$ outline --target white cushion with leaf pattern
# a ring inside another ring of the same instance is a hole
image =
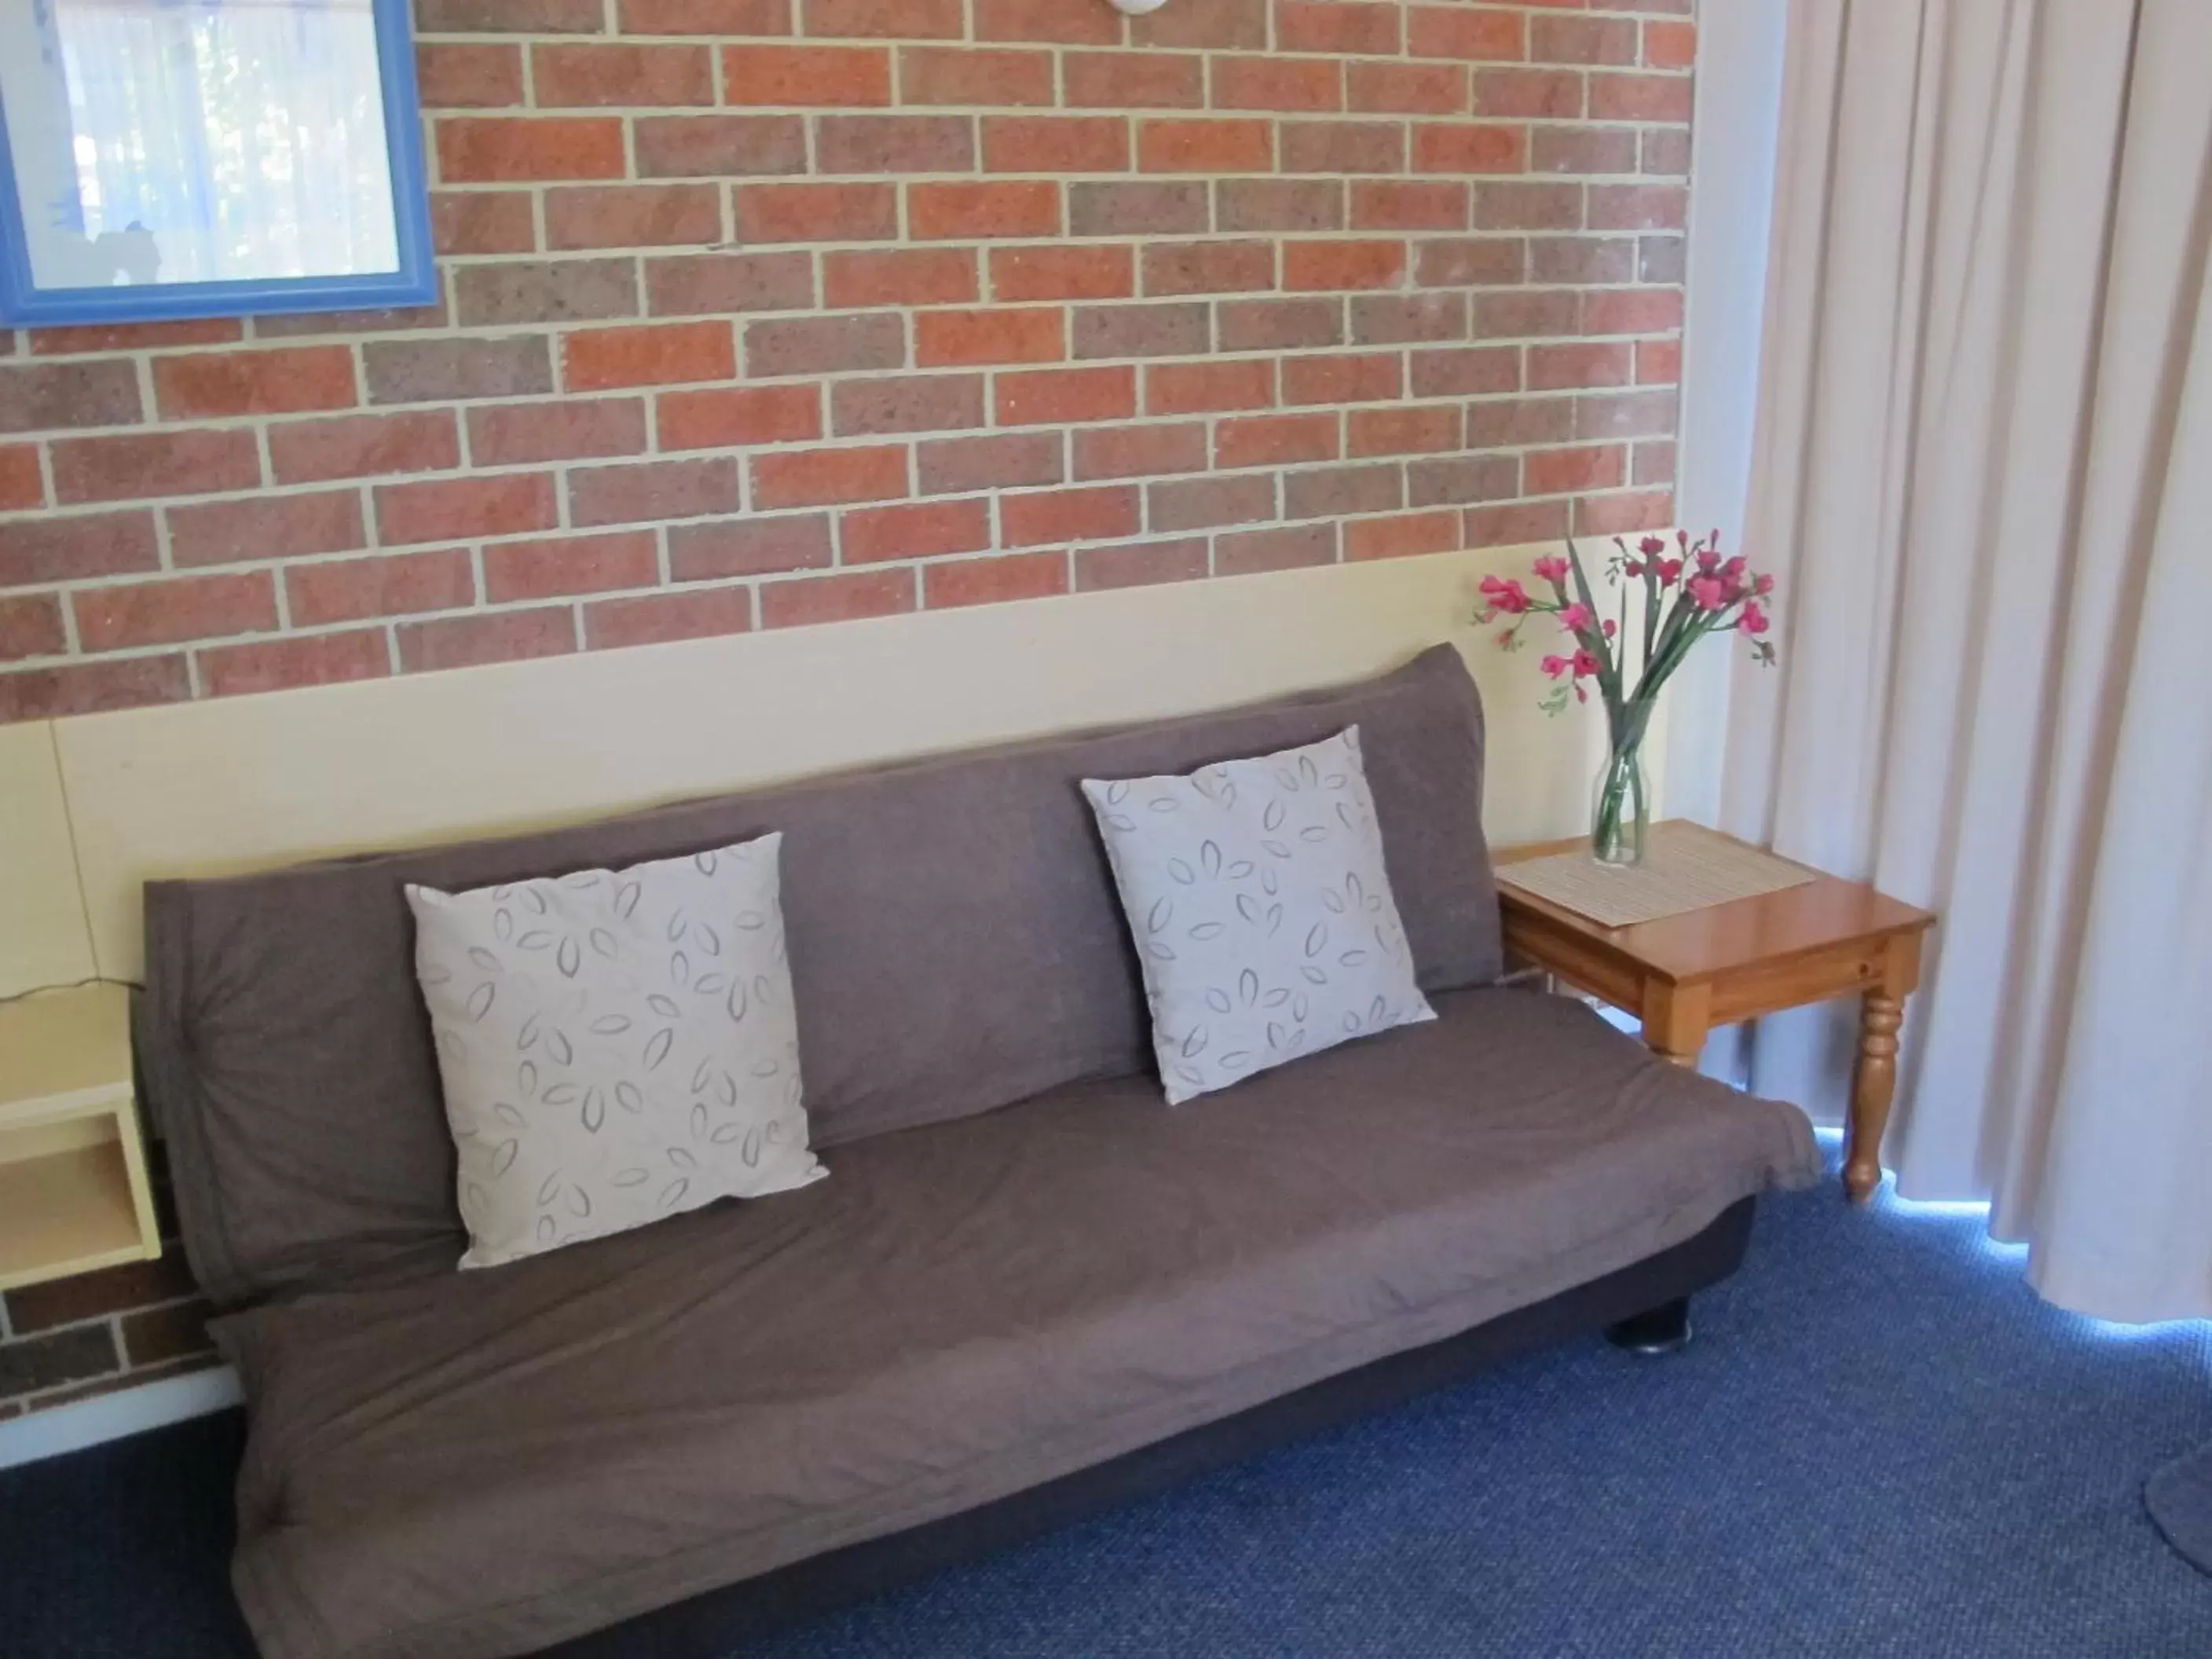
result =
[[[1363,769],[1357,726],[1310,746],[1210,766],[1188,775],[1082,782],[1097,817],[1143,966],[1158,1064],[1169,1102],[1178,1103],[1349,1039],[1435,1018],[1419,989],[1386,872],[1381,833]]]
[[[431,1018],[450,1128],[459,1152],[459,1204],[471,1239],[462,1267],[488,1267],[641,1224],[726,1197],[751,1197],[802,1187],[827,1173],[811,1152],[779,892],[780,834],[735,846],[613,872],[592,870],[452,895],[411,884],[405,890],[417,925],[416,972]]]

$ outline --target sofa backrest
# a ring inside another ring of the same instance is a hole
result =
[[[528,835],[320,863],[232,878],[150,883],[146,894],[147,980],[136,1020],[142,1085],[168,1144],[185,1246],[201,1285],[222,1303],[450,1267],[463,1245],[435,1059],[414,971],[405,883],[454,890],[672,856],[778,830],[807,1104],[818,1146],[985,1111],[1082,1078],[1128,1073],[1150,1063],[1141,978],[1079,779],[1188,771],[1214,760],[1275,750],[1358,725],[1394,885],[1424,988],[1442,989],[1493,979],[1501,967],[1497,902],[1481,830],[1482,720],[1475,689],[1455,651],[1439,646],[1397,672],[1354,685],[1138,727],[1013,744],[705,799]]]

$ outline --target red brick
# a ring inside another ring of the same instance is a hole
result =
[[[0,522],[0,588],[155,570],[160,562],[155,520],[150,510],[63,516],[48,515]]]
[[[839,536],[843,563],[850,564],[930,557],[989,549],[993,540],[990,504],[986,499],[913,503],[846,512],[840,515]]]
[[[902,249],[878,251],[832,251],[823,255],[824,303],[831,308],[968,303],[980,298],[976,252],[968,249]]]
[[[772,106],[798,108],[828,106],[884,106],[892,102],[890,53],[887,49],[812,46],[781,46],[749,43],[725,47],[723,53],[724,102],[739,106]]]
[[[1061,233],[1060,185],[1048,181],[912,184],[908,186],[908,233],[916,240],[967,239],[1052,237]]]
[[[1199,108],[1206,101],[1202,58],[1152,52],[1101,52],[1066,53],[1063,61],[1066,103],[1072,107],[1096,107],[1119,110],[1148,108]]]
[[[1208,190],[1204,181],[1170,182],[1080,182],[1068,186],[1069,233],[1076,237],[1203,234],[1209,225]]]
[[[1417,507],[1510,500],[1518,493],[1518,459],[1511,455],[1470,454],[1416,459],[1407,464],[1408,505]]]
[[[1623,74],[1595,74],[1590,76],[1588,94],[1589,118],[1595,120],[1640,121],[1661,123],[1686,123],[1692,118],[1692,82],[1686,76]]]
[[[736,512],[742,504],[738,461],[732,456],[572,468],[567,477],[571,524],[579,527],[640,523]]]
[[[602,0],[419,0],[416,9],[416,28],[424,34],[494,33],[599,33],[604,27]]]
[[[1592,293],[1583,302],[1582,331],[1591,335],[1664,333],[1677,331],[1682,326],[1682,293],[1674,289],[1629,289]]]
[[[466,549],[447,548],[421,552],[316,562],[288,567],[283,574],[287,605],[293,626],[312,626],[465,607],[475,602],[475,577]]]
[[[752,502],[757,508],[793,507],[893,499],[907,495],[907,451],[902,445],[815,450],[755,455],[751,459]]]
[[[1339,300],[1322,298],[1298,298],[1284,300],[1225,302],[1218,307],[1218,349],[1224,351],[1278,350],[1293,347],[1328,346],[1344,343],[1343,305]]]
[[[1571,336],[1577,333],[1581,296],[1573,290],[1505,289],[1474,295],[1474,332],[1477,338],[1499,338]]]
[[[430,194],[434,250],[441,255],[484,254],[530,252],[536,247],[535,212],[530,194],[521,191],[441,191]]]
[[[289,314],[265,314],[254,319],[254,336],[261,343],[319,336],[397,333],[447,328],[452,321],[441,301],[426,306],[357,309]]]
[[[1408,9],[1407,52],[1411,57],[1505,62],[1526,58],[1522,15],[1503,9],[1478,9],[1453,5],[1414,5]]]
[[[1396,173],[1406,169],[1406,138],[1404,128],[1396,123],[1341,121],[1284,121],[1280,128],[1280,167],[1285,173]]]
[[[898,368],[906,363],[905,325],[897,313],[885,312],[841,316],[815,316],[749,323],[744,331],[744,365],[750,378],[764,378]]]
[[[816,121],[817,169],[826,173],[964,173],[975,170],[974,119],[964,115],[861,114],[819,116]]]
[[[45,488],[36,446],[32,444],[0,445],[0,512],[33,508],[45,505]]]
[[[1139,528],[1139,491],[1136,487],[1116,485],[1003,495],[1000,501],[1001,541],[1007,547],[1026,547],[1066,542],[1112,539],[1133,536]]]
[[[666,530],[672,580],[683,582],[829,567],[835,560],[828,514],[811,514],[781,516],[750,516],[744,519],[673,525]]]
[[[260,351],[198,353],[154,359],[153,377],[157,406],[163,418],[179,420],[347,408],[357,403],[352,352],[342,345]]]
[[[552,477],[544,473],[524,473],[380,485],[374,491],[380,540],[385,545],[410,544],[526,532],[555,528],[558,521]]]
[[[1577,535],[1602,536],[1668,528],[1673,522],[1674,503],[1671,489],[1658,489],[1630,493],[1615,493],[1577,498],[1573,504],[1573,532]]]
[[[0,432],[40,432],[59,428],[84,428],[137,423],[142,417],[136,369],[129,362],[118,360],[88,363],[45,363],[0,368]]]
[[[1066,592],[1068,588],[1068,558],[1063,552],[998,556],[988,558],[961,560],[927,567],[923,573],[925,604],[933,610],[1047,597]]]
[[[771,628],[816,624],[904,613],[915,610],[915,576],[910,568],[902,568],[790,579],[763,584],[759,597],[763,627]]]
[[[1050,106],[1054,101],[1054,68],[1051,54],[1046,52],[932,46],[902,47],[898,56],[899,100],[907,105],[947,105],[999,108],[1024,106]]]
[[[707,46],[623,43],[538,44],[532,48],[532,87],[535,104],[540,108],[659,106],[712,106],[715,101],[711,52]]]
[[[1223,577],[1333,564],[1337,558],[1337,527],[1333,522],[1230,533],[1218,537],[1215,548],[1215,569]]]
[[[1200,536],[1104,546],[1085,547],[1073,551],[1077,591],[1093,592],[1200,579],[1210,574],[1210,552],[1206,538]]]
[[[1640,385],[1672,385],[1680,379],[1681,344],[1677,341],[1642,341],[1636,343],[1636,382]]]
[[[797,115],[703,115],[640,116],[633,123],[638,174],[642,178],[756,176],[803,173],[808,170],[804,118]]]
[[[815,440],[822,436],[821,395],[816,386],[713,388],[661,393],[657,400],[655,418],[659,448],[669,452]]]
[[[886,183],[798,183],[738,186],[734,192],[734,215],[740,240],[750,242],[891,240],[898,237],[897,186]]]
[[[155,322],[88,325],[33,329],[27,334],[33,356],[159,349],[239,342],[244,336],[243,323],[234,319],[215,318]]]
[[[1474,224],[1479,230],[1534,229],[1574,230],[1582,225],[1583,190],[1579,185],[1548,182],[1485,181],[1475,185]]]
[[[1492,448],[1564,442],[1573,434],[1572,398],[1485,398],[1468,406],[1468,442],[1470,448]]]
[[[210,696],[244,695],[380,678],[390,673],[389,651],[381,629],[363,629],[213,647],[196,653],[203,694]]]
[[[990,172],[1073,173],[1127,171],[1130,159],[1127,124],[1120,118],[1074,116],[1036,116],[1032,117],[985,117],[981,122],[984,169]]]
[[[1528,165],[1528,137],[1526,128],[1493,125],[1425,124],[1417,129],[1413,163],[1416,171],[1458,174],[1486,173],[1516,173],[1526,171]]]
[[[82,647],[89,653],[273,630],[278,626],[274,583],[269,573],[260,572],[186,576],[74,591],[70,599]]]
[[[1118,41],[1121,37],[1121,21],[1110,14],[1100,16],[1094,8],[1066,5],[1064,0],[974,0],[975,37],[980,40],[1008,40],[1078,45],[1092,45]]]
[[[1341,229],[1345,225],[1344,181],[1333,179],[1235,179],[1220,180],[1216,191],[1217,229],[1224,232],[1310,232]]]
[[[1038,486],[1063,481],[1062,441],[1057,433],[1024,433],[933,441],[917,445],[916,459],[921,493],[930,495],[1013,486]]]
[[[1655,128],[1644,130],[1640,164],[1643,173],[1685,177],[1690,173],[1692,156],[1690,131],[1685,128]]]
[[[1407,247],[1400,241],[1304,241],[1286,244],[1284,249],[1284,286],[1286,289],[1319,291],[1393,288],[1403,283],[1407,269]]]
[[[233,429],[92,437],[55,441],[50,449],[57,497],[64,504],[181,495],[207,494],[256,488],[261,482],[259,455],[252,432]]]
[[[1206,432],[1203,422],[1171,424],[1085,428],[1073,434],[1075,478],[1085,481],[1203,471],[1208,465]]]
[[[562,381],[568,392],[586,392],[645,385],[733,379],[736,365],[732,331],[727,321],[715,321],[575,331],[562,341]]]
[[[1474,549],[1555,542],[1564,538],[1571,529],[1567,502],[1562,501],[1469,507],[1462,512],[1462,546]]]
[[[1337,0],[1277,0],[1274,9],[1276,46],[1281,52],[1382,56],[1396,55],[1401,48],[1403,8],[1396,3],[1374,3],[1370,0],[1345,4]]]
[[[1533,390],[1624,386],[1632,382],[1632,348],[1625,343],[1544,344],[1532,347],[1528,355],[1528,386]]]
[[[1061,361],[1066,356],[1064,313],[1057,307],[1001,308],[923,312],[915,317],[915,363],[921,368]]]
[[[1412,405],[1400,408],[1356,410],[1347,415],[1347,454],[1356,457],[1443,452],[1461,447],[1462,427],[1460,411],[1456,405]]]
[[[838,380],[830,390],[832,428],[838,436],[859,436],[985,426],[985,377],[981,374],[922,374]]]
[[[958,39],[964,32],[963,0],[799,0],[805,34],[815,37],[842,36],[912,39]]]
[[[272,425],[268,434],[271,465],[276,483],[289,483],[449,469],[460,464],[455,415],[450,410],[365,415]]]
[[[1081,307],[1073,313],[1073,353],[1077,358],[1112,358],[1138,356],[1176,356],[1204,354],[1209,347],[1209,308],[1200,301]]]
[[[1675,443],[1670,440],[1639,443],[1634,446],[1632,474],[1632,481],[1638,485],[1655,484],[1671,484],[1675,478],[1677,454]]]
[[[1146,368],[1145,392],[1146,413],[1174,415],[1273,407],[1276,400],[1274,362],[1269,358],[1154,365]]]
[[[1039,370],[1002,374],[995,378],[995,418],[999,424],[1013,426],[1103,421],[1128,417],[1135,414],[1135,370],[1128,366]]]
[[[1032,247],[993,248],[988,257],[993,298],[1001,302],[1124,298],[1134,294],[1134,262],[1132,250],[1124,246]]]
[[[1177,531],[1267,520],[1278,517],[1274,474],[1205,477],[1148,486],[1148,521],[1152,529]]]
[[[1411,392],[1417,398],[1456,395],[1479,395],[1513,392],[1521,386],[1521,354],[1517,347],[1460,348],[1412,353]]]
[[[62,655],[67,649],[66,632],[58,596],[49,594],[0,596],[0,661],[15,661],[34,657]]]
[[[547,339],[541,335],[514,335],[495,338],[458,337],[445,339],[374,342],[362,347],[370,402],[379,404],[430,402],[546,393],[554,388]]]
[[[544,202],[546,246],[552,250],[700,245],[719,241],[722,234],[719,187],[705,184],[664,184],[575,187],[548,190]]]
[[[403,672],[440,670],[568,653],[575,649],[574,621],[569,606],[555,606],[454,617],[401,625],[395,630]]]
[[[1682,229],[1686,222],[1687,191],[1685,186],[1672,185],[1592,185],[1589,187],[1588,224],[1593,230]]]
[[[1638,149],[1637,134],[1632,130],[1572,126],[1540,126],[1530,132],[1528,164],[1530,171],[1548,174],[1603,174],[1636,172]]]
[[[168,508],[167,514],[173,563],[185,568],[350,550],[367,545],[360,496],[355,489],[262,496]]]
[[[622,178],[626,169],[622,121],[611,117],[520,118],[447,118],[435,124],[440,179],[446,183],[487,183]]]
[[[1419,244],[1414,279],[1421,287],[1462,287],[1477,285],[1516,283],[1523,279],[1527,264],[1526,246],[1520,238],[1508,237],[1444,239]]]
[[[1203,5],[1176,5],[1166,10],[1133,20],[1129,29],[1132,44],[1139,47],[1174,47],[1223,50],[1264,50],[1267,44],[1267,0],[1206,0]]]
[[[1650,67],[1662,69],[1689,69],[1694,64],[1696,33],[1694,23],[1646,20],[1644,24],[1643,42],[1643,61]]]
[[[485,547],[483,556],[486,599],[493,604],[653,586],[659,578],[656,539],[653,531],[641,530],[611,534],[503,543]]]
[[[1318,112],[1340,110],[1343,106],[1343,70],[1340,63],[1273,57],[1216,57],[1211,60],[1210,106],[1216,109]]]
[[[1460,544],[1462,514],[1448,508],[1349,520],[1342,527],[1343,556],[1346,562],[1361,562],[1393,557],[1415,556],[1456,549]]]
[[[811,258],[803,252],[712,252],[650,258],[645,262],[647,308],[655,318],[746,312],[811,309],[814,301]]]
[[[1468,72],[1458,64],[1354,63],[1347,66],[1347,107],[1352,111],[1437,115],[1459,114],[1469,109]]]
[[[1192,243],[1152,243],[1143,252],[1144,288],[1147,295],[1164,295],[1261,291],[1275,288],[1275,246],[1272,242],[1255,240]]]
[[[1352,343],[1365,345],[1455,340],[1468,337],[1468,295],[1458,291],[1360,295],[1351,301]]]
[[[1583,77],[1574,70],[1528,70],[1485,67],[1474,70],[1472,83],[1472,108],[1476,114],[1487,117],[1571,120],[1582,118],[1584,102]]]
[[[1214,465],[1224,470],[1336,459],[1340,452],[1340,416],[1332,412],[1242,417],[1220,421],[1216,426]]]
[[[1366,464],[1320,468],[1287,474],[1284,479],[1284,516],[1294,519],[1335,518],[1351,514],[1395,510],[1405,505],[1403,470],[1395,461],[1370,462]]]
[[[752,595],[746,587],[736,586],[658,593],[596,601],[584,606],[582,621],[587,649],[609,649],[690,639],[733,635],[749,631],[752,624]]]
[[[1575,398],[1574,434],[1582,439],[1651,437],[1671,434],[1674,431],[1677,409],[1676,395],[1671,388],[1606,396],[1591,396]]]
[[[1528,52],[1531,61],[1583,65],[1635,64],[1638,58],[1638,23],[1634,18],[1609,17],[1599,18],[1552,17],[1539,16],[1530,19]]]
[[[792,33],[792,0],[620,0],[619,28],[624,35],[666,34],[717,36],[780,36]]]
[[[1523,458],[1523,491],[1531,495],[1569,494],[1615,488],[1626,482],[1626,453],[1623,446],[1613,445],[1532,451]]]
[[[1356,229],[1438,230],[1464,229],[1469,222],[1469,187],[1454,180],[1357,180],[1352,186],[1351,225]]]
[[[185,657],[181,653],[68,665],[0,674],[0,721],[27,720],[184,701],[191,695]]]
[[[525,101],[521,50],[514,46],[425,42],[416,46],[416,63],[420,100],[425,109],[517,106]]]
[[[1533,238],[1528,244],[1529,279],[1539,282],[1585,284],[1623,283],[1636,281],[1637,252],[1635,239],[1626,237],[1554,236]]]
[[[470,453],[477,466],[523,464],[641,453],[647,444],[644,403],[637,398],[567,398],[543,402],[482,406],[468,411]]]
[[[1284,403],[1295,405],[1373,401],[1399,398],[1404,391],[1401,357],[1395,352],[1286,357],[1282,362],[1282,395]]]
[[[1273,126],[1265,120],[1154,118],[1141,122],[1139,133],[1139,164],[1143,171],[1213,173],[1272,171],[1273,165]]]

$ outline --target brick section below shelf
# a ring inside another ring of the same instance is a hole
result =
[[[0,332],[0,721],[880,615],[1656,526],[1670,520],[1694,34],[1689,0],[1456,5],[1378,0],[1189,0],[1134,21],[1089,3],[426,0],[416,8],[444,294],[416,311]],[[40,1387],[98,1361],[100,1336],[9,1339]],[[88,1328],[150,1356],[177,1333],[107,1321]]]

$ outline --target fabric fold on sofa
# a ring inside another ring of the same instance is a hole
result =
[[[1387,1355],[1449,1336],[1687,1239],[1742,1196],[1815,1178],[1820,1162],[1803,1115],[1665,1064],[1576,1003],[1522,989],[1474,989],[1437,997],[1438,1021],[1352,1043],[1174,1110],[1145,1075],[1070,1085],[1007,1109],[872,1138],[828,1153],[835,1180],[483,1273],[305,1297],[234,1316],[217,1327],[252,1399],[236,1583],[266,1659],[482,1659],[520,1653],[799,1559],[972,1507]]]

